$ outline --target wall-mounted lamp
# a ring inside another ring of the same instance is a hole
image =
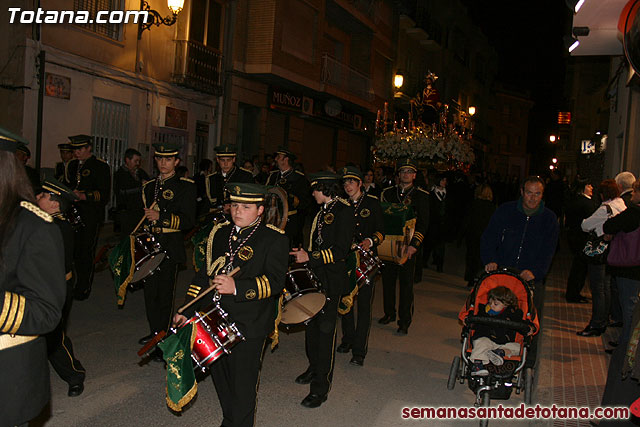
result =
[[[552,143],[556,142],[556,135],[550,135],[549,138],[550,143]]]
[[[476,107],[474,106],[469,106],[468,109],[468,114],[471,116],[475,115],[476,111]]]
[[[557,164],[558,163],[558,159],[556,158],[552,158],[552,162],[553,164]]]
[[[578,39],[574,37],[570,36],[564,36],[563,39],[565,47],[566,48],[567,48],[570,53],[578,47],[580,43]]]
[[[574,13],[578,13],[578,12],[583,5],[585,1],[586,0],[566,0],[566,4],[568,8],[574,11]]]
[[[159,25],[173,26],[177,21],[177,15],[183,10],[184,0],[167,0],[167,6],[173,15],[171,15],[163,18],[159,12],[151,8],[146,0],[141,0],[140,6],[140,10],[148,12],[147,19],[139,24],[138,35],[139,40],[144,30],[150,30],[152,25],[161,26]]]
[[[395,75],[393,84],[396,89],[400,89],[403,85],[404,81],[404,77],[401,71],[398,70]]]

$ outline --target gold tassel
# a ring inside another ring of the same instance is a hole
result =
[[[281,320],[283,300],[283,294],[281,294],[278,301],[278,308],[277,315],[274,322],[274,329],[268,337],[272,340],[271,345],[272,352],[277,345],[278,345],[279,341],[279,324]]]

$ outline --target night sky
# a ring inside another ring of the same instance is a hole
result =
[[[555,131],[557,111],[566,107],[563,91],[568,53],[563,46],[563,36],[570,33],[571,11],[563,0],[537,0],[533,2],[507,0],[461,0],[467,7],[474,22],[480,27],[496,50],[500,59],[498,80],[507,86],[527,91],[531,94],[531,98],[535,103],[530,115],[528,145],[528,150],[531,154],[531,173],[539,173],[545,170],[551,153],[547,136]]]

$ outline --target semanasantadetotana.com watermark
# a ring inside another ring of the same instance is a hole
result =
[[[10,12],[9,23],[34,24],[62,24],[66,23],[73,24],[120,24],[146,22],[149,17],[149,12],[142,10],[103,10],[95,12],[95,17],[92,17],[90,12],[85,10],[74,11],[66,10],[46,10],[39,8],[36,10],[28,10],[17,7],[11,7],[7,9]]]

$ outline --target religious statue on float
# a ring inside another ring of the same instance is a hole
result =
[[[418,123],[424,126],[433,125],[440,122],[441,118],[440,116],[442,107],[442,104],[438,90],[435,87],[435,81],[437,80],[438,76],[429,71],[424,80],[425,86],[422,92],[417,94],[416,97],[411,100],[412,115]]]

